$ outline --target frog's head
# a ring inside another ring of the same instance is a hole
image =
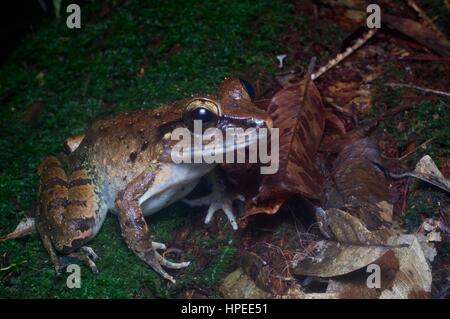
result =
[[[225,130],[231,128],[240,128],[244,129],[251,128],[271,128],[271,122],[269,117],[266,112],[258,108],[253,102],[253,90],[248,82],[242,80],[232,79],[227,79],[219,88],[217,95],[213,96],[199,97],[194,97],[186,102],[183,114],[183,121],[185,126],[192,129],[195,120],[201,121],[204,129],[212,127],[218,128],[225,133]]]
[[[176,128],[182,128],[185,132],[189,132],[191,138],[197,137],[197,143],[193,142],[193,139],[189,141],[183,146],[185,151],[188,149],[192,156],[201,153],[199,152],[207,153],[214,149],[214,154],[218,156],[226,152],[233,152],[236,150],[245,148],[257,142],[259,138],[268,137],[260,132],[268,132],[272,126],[272,122],[267,113],[256,106],[253,102],[253,91],[250,85],[246,81],[235,79],[228,79],[220,86],[216,95],[208,96],[196,96],[178,103],[176,108],[180,110],[180,117],[175,128],[173,125],[170,134],[166,134],[166,139],[170,138],[173,142],[176,135],[180,136],[180,131],[175,131]],[[267,130],[252,130],[258,134],[247,135],[240,143],[230,139],[230,132],[235,132],[240,135],[240,132],[249,132],[249,129],[265,129]],[[203,138],[202,143],[198,143],[200,134]],[[220,132],[223,138],[216,137]],[[172,147],[176,144],[170,143]]]

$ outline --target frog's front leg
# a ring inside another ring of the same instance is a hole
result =
[[[175,263],[166,259],[157,252],[157,249],[166,249],[165,245],[160,243],[152,242],[150,238],[150,233],[139,203],[139,198],[144,195],[145,191],[151,187],[155,178],[155,174],[151,172],[146,174],[145,172],[136,178],[122,191],[117,195],[116,203],[119,213],[119,218],[122,234],[129,248],[147,264],[153,268],[156,272],[166,279],[174,283],[175,279],[165,271],[162,266],[173,269],[180,269],[188,266],[190,262]]]
[[[215,213],[221,210],[225,213],[233,229],[237,231],[238,227],[236,218],[233,212],[233,203],[235,200],[246,201],[243,195],[234,193],[228,189],[226,178],[220,169],[216,168],[206,176],[209,184],[211,185],[212,191],[209,195],[199,198],[190,200],[186,199],[182,201],[191,206],[209,206],[205,220],[205,224],[208,224],[212,219]]]

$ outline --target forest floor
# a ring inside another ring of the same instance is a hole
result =
[[[0,67],[0,236],[11,231],[26,214],[34,209],[38,185],[37,167],[46,155],[60,153],[65,140],[86,130],[94,120],[124,111],[155,107],[195,94],[212,93],[224,77],[244,77],[253,81],[259,98],[270,98],[280,87],[279,72],[292,69],[301,77],[311,58],[316,55],[320,66],[340,51],[344,39],[359,25],[351,20],[334,15],[332,8],[303,1],[264,0],[253,3],[245,1],[192,1],[188,7],[185,1],[174,0],[149,3],[142,1],[99,1],[82,7],[82,28],[70,30],[65,25],[64,18],[44,21],[39,29],[25,39],[20,47]],[[186,270],[172,272],[178,281],[174,285],[164,281],[144,264],[127,248],[121,236],[117,218],[109,216],[99,234],[90,244],[101,258],[97,262],[100,273],[95,275],[82,265],[82,289],[67,289],[65,276],[57,276],[37,233],[14,241],[0,242],[0,298],[153,298],[222,297],[219,288],[221,281],[238,266],[248,230],[233,232],[223,217],[208,226],[203,225],[205,210],[190,208],[178,202],[148,219],[153,239],[185,251],[184,258],[193,262]],[[354,116],[359,121],[375,118],[388,110],[407,104],[405,111],[385,120],[377,127],[375,135],[383,155],[394,159],[413,151],[406,164],[411,169],[423,155],[430,154],[447,179],[450,173],[450,98],[410,89],[385,86],[387,82],[409,83],[443,91],[450,90],[450,65],[448,61],[403,61],[393,58],[380,61],[377,78],[371,84],[370,97],[361,95]],[[413,234],[426,217],[442,217],[448,221],[450,214],[448,194],[431,187],[413,185],[406,200],[406,207],[402,207],[403,197],[394,198],[396,214],[405,229]],[[344,82],[356,76],[347,69],[362,59],[392,52],[392,48],[421,51],[422,47],[401,36],[379,32],[367,46],[343,63],[343,67],[332,70],[316,82],[323,98],[332,96],[337,100],[339,87],[332,91],[333,81],[338,78]],[[450,247],[446,236],[437,246],[438,253],[433,270],[433,297],[449,296]],[[430,16],[439,16],[436,24],[445,30],[450,13],[441,1],[426,1],[425,9]],[[292,221],[288,215],[273,216],[284,221],[274,223],[270,233],[274,241],[290,234],[284,230]],[[284,70],[277,69],[276,54],[287,53]],[[254,216],[255,222],[265,223],[270,216]],[[415,17],[407,8],[398,5],[395,9]],[[404,189],[405,183],[397,183],[394,188]],[[425,148],[418,146],[431,139]]]

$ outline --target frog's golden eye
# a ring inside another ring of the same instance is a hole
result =
[[[183,121],[186,126],[193,131],[195,121],[201,121],[202,127],[203,130],[210,127],[214,127],[218,123],[219,115],[219,109],[218,105],[214,102],[210,100],[204,99],[195,99],[188,104],[185,111],[183,115]]]

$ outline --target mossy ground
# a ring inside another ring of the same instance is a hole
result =
[[[211,93],[225,76],[236,76],[254,67],[273,72],[279,42],[277,38],[283,27],[291,18],[291,5],[282,0],[244,1],[172,1],[130,1],[109,11],[105,17],[99,14],[106,3],[101,1],[82,6],[82,28],[70,30],[65,26],[65,18],[45,21],[38,31],[24,40],[22,45],[3,65],[0,72],[0,150],[0,233],[4,234],[14,228],[26,210],[32,208],[36,199],[37,185],[36,168],[46,155],[60,152],[63,141],[68,137],[83,132],[94,119],[126,110],[155,107],[197,93]],[[99,275],[93,275],[86,267],[82,266],[82,289],[68,289],[65,284],[66,276],[56,277],[50,260],[37,234],[22,239],[0,243],[0,268],[16,265],[0,272],[0,298],[94,298],[173,297],[189,281],[187,276],[180,279],[176,285],[168,285],[128,250],[123,242],[116,218],[109,218],[91,245],[101,257],[98,261]],[[219,252],[201,278],[190,278],[211,287],[210,296],[217,296],[213,286],[220,278],[221,271],[232,260],[235,249],[230,239],[213,241]],[[150,219],[151,230],[157,240],[168,242],[174,229],[183,223],[186,216],[186,207],[177,205]],[[29,121],[24,120],[25,112],[38,103],[42,103],[44,108]]]
[[[385,72],[385,77],[377,83],[376,94],[376,104],[372,111],[379,114],[383,109],[391,109],[401,106],[410,106],[407,110],[387,119],[380,124],[379,132],[384,132],[384,137],[391,138],[399,152],[398,156],[410,153],[406,161],[409,167],[413,168],[418,161],[425,155],[429,155],[439,167],[443,167],[450,154],[450,98],[446,97],[423,93],[410,88],[392,88],[383,84],[389,82],[404,83],[408,76],[403,63],[389,63],[384,66]],[[414,232],[425,218],[439,218],[440,214],[446,214],[446,210],[450,207],[448,196],[444,191],[420,181],[411,181],[406,209],[402,217],[406,231]],[[448,86],[448,82],[443,75],[449,71],[439,63],[430,63],[422,66],[412,66],[412,73],[422,75],[416,78],[426,87],[439,87],[444,91]],[[441,79],[437,83],[434,79]],[[427,70],[423,70],[426,66]]]

